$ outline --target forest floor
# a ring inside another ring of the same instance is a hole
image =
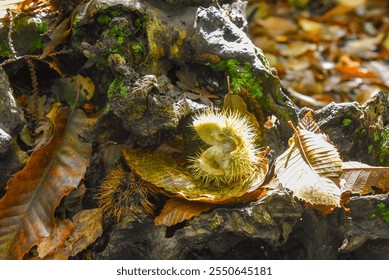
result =
[[[262,50],[272,66],[276,68],[285,91],[296,104],[317,109],[331,102],[339,102],[356,101],[361,105],[379,90],[389,90],[389,2],[384,0],[334,1],[249,1],[248,15],[249,21],[249,32],[254,44]]]

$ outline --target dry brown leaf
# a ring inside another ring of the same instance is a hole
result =
[[[58,248],[65,247],[65,242],[69,236],[73,231],[73,225],[72,221],[68,219],[60,221],[61,220],[56,219],[54,227],[49,237],[46,238],[39,243],[37,250],[39,258],[44,259],[47,255],[51,254],[54,250]]]
[[[378,167],[372,166],[358,162],[353,161],[349,162],[342,162],[342,170],[343,172],[339,179],[346,181],[342,184],[342,191],[344,192],[349,191],[354,194],[361,194],[361,195],[374,193],[379,192],[384,193],[388,192],[389,188],[389,167]]]
[[[202,213],[203,212],[208,211],[214,207],[214,205],[208,203],[195,201],[189,201],[184,199],[176,198],[170,198],[166,203],[163,208],[160,214],[156,217],[154,221],[155,225],[160,225],[171,226],[181,222],[185,220],[189,220],[189,219]]]
[[[73,218],[74,230],[70,237],[69,243],[71,244],[71,249],[70,256],[75,256],[80,252],[85,249],[91,244],[99,237],[100,237],[103,231],[103,216],[102,211],[98,208],[94,209],[84,210],[76,214]]]
[[[0,201],[0,259],[22,259],[27,252],[42,239],[50,235],[53,225],[53,218],[54,212],[62,197],[78,186],[85,173],[91,157],[92,145],[81,140],[78,135],[79,130],[87,126],[87,119],[83,111],[77,110],[72,113],[71,109],[66,108],[59,111],[55,118],[55,131],[49,143],[32,153],[29,161],[24,168],[13,176],[7,183],[7,192]]]
[[[100,208],[83,210],[76,214],[72,219],[72,221],[68,220],[61,221],[58,228],[54,228],[52,235],[48,239],[41,242],[38,247],[39,257],[40,259],[51,260],[67,260],[70,256],[74,256],[85,249],[99,237],[100,237],[103,231],[103,217]]]
[[[376,73],[365,70],[359,68],[346,66],[335,66],[334,69],[335,70],[347,75],[347,77],[351,77],[368,78],[377,78],[378,76]]]
[[[71,15],[60,23],[49,35],[51,41],[46,44],[40,57],[40,59],[44,59],[49,55],[55,51],[56,47],[65,41],[65,40],[70,34],[72,30],[74,18],[81,6],[85,1],[86,0],[83,0],[73,9]]]

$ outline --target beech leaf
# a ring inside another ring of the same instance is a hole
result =
[[[339,179],[345,181],[342,187],[342,192],[349,191],[355,194],[355,193],[363,195],[365,194],[374,193],[378,190],[381,192],[387,192],[389,189],[389,167],[378,167],[372,166],[358,162],[352,161],[350,162],[342,162],[342,168],[343,172]]]
[[[341,190],[331,179],[339,178],[342,172],[341,166],[342,162],[336,148],[325,140],[326,136],[320,133],[314,133],[319,131],[319,128],[314,121],[310,111],[304,117],[299,123],[292,138],[290,140],[290,147],[277,160],[275,164],[275,172],[280,183],[286,188],[292,190],[295,196],[312,205],[332,206],[341,207]]]
[[[337,185],[333,181],[328,178],[320,176],[306,160],[305,160],[297,146],[293,145],[278,158],[276,162],[275,173],[277,174],[279,182],[283,185],[283,187],[293,191],[294,196],[307,202],[313,205],[324,205],[340,207],[341,191]]]
[[[32,153],[29,161],[24,168],[13,176],[6,185],[7,192],[0,201],[0,259],[21,259],[33,246],[38,244],[42,239],[50,235],[53,227],[53,216],[56,208],[63,197],[78,186],[85,173],[86,169],[89,164],[92,150],[91,144],[83,142],[78,136],[79,129],[87,127],[88,123],[87,117],[80,109],[73,112],[66,107],[57,113],[54,124],[54,133],[51,139],[46,145]]]
[[[179,198],[170,198],[166,203],[163,208],[159,216],[156,217],[154,221],[155,225],[160,225],[171,226],[181,222],[189,219],[211,209],[214,207],[212,204],[203,202],[195,201],[189,201]]]

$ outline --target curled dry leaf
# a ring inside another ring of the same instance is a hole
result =
[[[49,236],[53,227],[53,216],[56,208],[62,198],[76,188],[83,177],[90,160],[92,149],[91,144],[83,142],[78,135],[79,130],[87,126],[87,118],[80,109],[73,112],[67,108],[59,111],[54,119],[55,130],[51,139],[46,145],[32,153],[29,161],[24,168],[13,176],[7,183],[7,192],[0,201],[0,259],[20,259],[35,245],[43,238]]]

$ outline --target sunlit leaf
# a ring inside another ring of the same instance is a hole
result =
[[[341,190],[333,181],[328,178],[320,176],[313,168],[303,157],[298,147],[293,145],[278,158],[276,162],[275,172],[277,175],[279,181],[283,186],[285,188],[292,190],[294,195],[298,198],[315,205],[323,205],[340,207]]]
[[[62,198],[79,185],[80,181],[83,177],[90,160],[92,148],[91,144],[83,142],[78,136],[79,130],[87,127],[87,119],[83,111],[77,110],[72,113],[70,109],[65,108],[59,111],[55,118],[55,131],[49,143],[32,153],[29,161],[25,167],[8,181],[6,194],[0,201],[0,259],[20,259],[35,245],[42,239],[50,235],[53,225],[53,217],[55,209]]]
[[[156,225],[160,225],[171,226],[181,222],[189,219],[211,209],[211,208],[215,206],[209,203],[194,201],[189,201],[184,199],[176,198],[170,198],[166,203],[161,211],[160,215],[155,218],[154,222]]]
[[[314,131],[319,130],[313,123],[313,118],[309,112],[299,124],[295,131],[293,138],[291,138],[289,149],[282,154],[277,160],[275,164],[275,172],[279,181],[284,187],[293,191],[294,196],[310,204],[320,206],[319,205],[341,207],[341,189],[329,178],[338,178],[342,172],[341,167],[341,160],[336,148],[325,140],[325,135],[316,133],[302,128],[304,127]]]

